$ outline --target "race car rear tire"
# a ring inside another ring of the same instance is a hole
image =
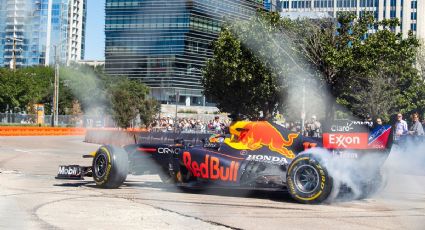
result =
[[[316,157],[311,154],[302,154],[304,155],[297,156],[291,163],[288,168],[287,177],[287,184],[288,190],[291,195],[296,201],[307,204],[311,204],[320,203],[326,200],[332,191],[333,181],[332,177],[330,177],[328,172],[321,162]]]
[[[123,149],[118,147],[106,145],[107,146],[101,146],[97,151],[93,159],[92,168],[93,166],[93,178],[97,186],[104,188],[112,189],[120,187],[126,179],[128,172],[129,168],[128,153]]]

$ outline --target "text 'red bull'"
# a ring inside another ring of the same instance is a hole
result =
[[[246,125],[240,135],[239,139],[242,144],[246,145],[248,149],[253,150],[257,150],[263,146],[267,146],[271,150],[279,153],[291,159],[295,157],[295,155],[292,151],[287,149],[287,147],[292,146],[294,141],[299,135],[294,133],[289,134],[287,141],[279,131],[268,122],[251,122]]]
[[[194,176],[206,179],[226,181],[232,181],[236,182],[238,175],[238,171],[240,164],[237,162],[231,161],[230,167],[220,166],[220,159],[216,157],[213,157],[207,154],[203,163],[199,163],[195,161],[192,161],[191,154],[188,152],[183,152],[183,162],[186,167]]]

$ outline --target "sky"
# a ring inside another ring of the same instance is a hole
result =
[[[85,60],[104,60],[104,52],[105,40],[104,29],[105,17],[104,10],[105,0],[87,0],[87,10],[86,29],[85,52]]]

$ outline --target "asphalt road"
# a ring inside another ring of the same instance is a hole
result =
[[[417,170],[400,165],[400,158],[390,158],[386,166],[389,180],[387,188],[375,197],[364,200],[344,201],[321,205],[305,205],[294,203],[287,194],[275,193],[247,193],[242,191],[212,190],[202,194],[195,191],[183,192],[171,185],[163,185],[157,176],[129,176],[128,180],[122,188],[114,190],[97,189],[89,178],[84,181],[70,181],[54,180],[59,164],[74,164],[90,165],[90,159],[82,159],[81,155],[96,150],[98,145],[83,143],[81,137],[0,137],[0,229],[198,229],[368,229],[425,229],[425,172],[425,164],[414,162]]]

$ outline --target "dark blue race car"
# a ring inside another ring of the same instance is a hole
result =
[[[57,179],[79,179],[91,175],[98,186],[104,188],[118,188],[124,183],[128,174],[158,174],[165,183],[175,183],[179,186],[203,188],[208,186],[257,190],[267,190],[288,191],[295,200],[304,203],[319,203],[345,189],[360,192],[361,198],[375,191],[381,182],[380,168],[389,154],[392,143],[391,126],[381,126],[372,130],[362,121],[344,121],[334,122],[326,127],[322,138],[305,137],[272,122],[264,121],[238,121],[231,124],[228,135],[204,136],[192,136],[191,140],[183,140],[175,135],[176,143],[167,143],[163,137],[151,133],[138,144],[121,147],[113,146],[102,146],[95,152],[84,157],[93,157],[92,166],[85,167],[76,165],[60,166]],[[350,178],[340,177],[350,169]],[[359,181],[359,185],[353,185],[352,181]]]

